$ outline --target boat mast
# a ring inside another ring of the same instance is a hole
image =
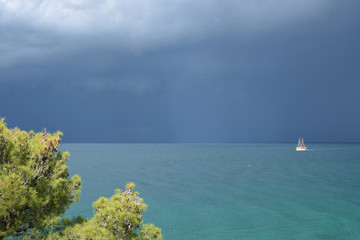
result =
[[[304,144],[304,139],[302,137],[302,147],[306,146]]]

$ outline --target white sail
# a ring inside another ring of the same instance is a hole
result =
[[[307,150],[306,146],[305,146],[303,137],[300,137],[298,141],[298,144],[296,148],[296,151],[303,151]]]

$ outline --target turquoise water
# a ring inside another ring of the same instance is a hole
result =
[[[164,239],[174,240],[193,239],[229,239],[264,240],[313,239],[360,240],[360,145],[352,144],[309,144],[310,151],[296,153],[294,144],[66,144],[62,147],[72,153],[68,163],[71,174],[79,174],[82,178],[83,187],[79,202],[67,211],[67,215],[81,215],[85,217],[92,217],[92,202],[103,196],[110,197],[116,188],[123,189],[126,183],[132,181],[137,185],[137,189],[149,207],[144,217],[145,223],[153,223],[162,229]]]

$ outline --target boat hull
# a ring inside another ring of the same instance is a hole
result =
[[[296,151],[305,151],[308,149],[305,147],[296,147]]]

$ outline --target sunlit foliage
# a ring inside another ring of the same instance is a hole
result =
[[[97,240],[106,239],[147,240],[162,240],[161,230],[150,223],[141,225],[143,221],[143,213],[146,209],[147,206],[139,196],[139,192],[134,192],[135,185],[132,183],[128,183],[124,192],[118,189],[115,191],[115,195],[109,199],[102,197],[96,201],[93,205],[95,212],[94,218],[83,223],[69,227],[60,234],[52,235],[50,239],[99,239]]]
[[[76,217],[71,220],[60,216],[73,203],[79,200],[81,184],[80,177],[76,175],[70,178],[66,163],[69,157],[69,153],[64,151],[58,151],[61,141],[62,132],[51,134],[44,130],[40,133],[22,131],[18,128],[8,129],[3,119],[0,120],[0,239],[8,237],[12,239],[47,239],[51,240],[62,239],[92,239],[157,240],[162,240],[161,230],[153,225],[142,224],[143,220],[143,213],[147,207],[142,198],[139,197],[139,193],[134,191],[135,183],[129,183],[124,191],[117,189],[114,196],[109,199],[102,197],[93,204],[95,214],[93,219],[86,220],[81,217]]]
[[[69,152],[59,152],[58,147],[60,146],[62,133],[58,132],[51,134],[45,131],[38,133],[22,131],[18,128],[8,129],[2,118],[0,121],[0,229],[0,237],[11,235],[20,236],[26,234],[29,230],[34,231],[49,228],[68,207],[74,202],[78,201],[81,183],[80,177],[76,175],[69,179],[69,174],[66,162],[69,157]]]

